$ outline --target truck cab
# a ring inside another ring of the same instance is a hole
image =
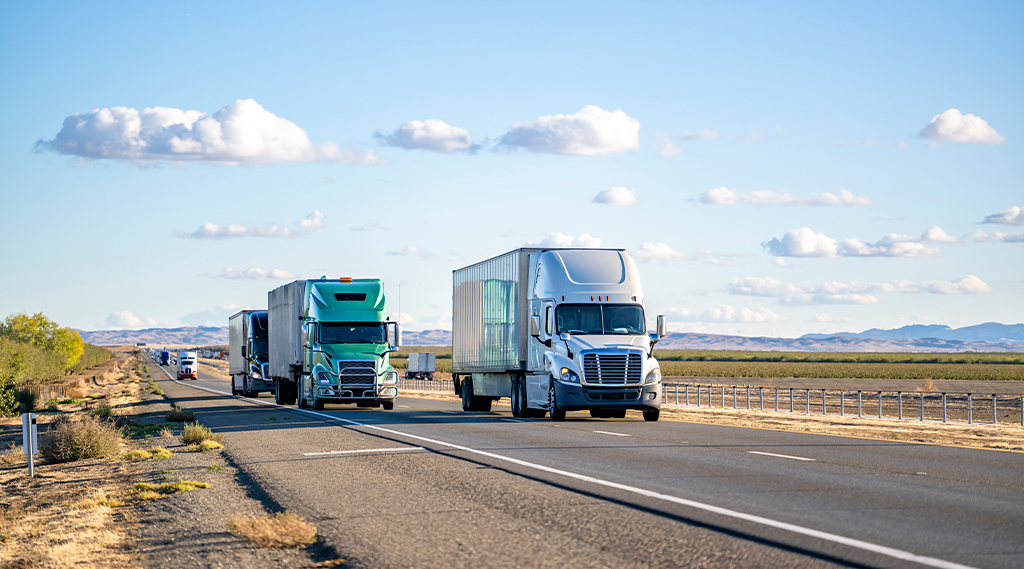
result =
[[[198,360],[197,353],[193,351],[183,351],[178,353],[178,371],[177,375],[178,379],[190,379],[197,380],[198,376]]]
[[[354,403],[361,407],[381,407],[392,410],[397,393],[398,373],[391,365],[389,355],[401,345],[398,322],[388,322],[385,312],[385,300],[382,281],[378,279],[323,278],[292,282],[270,292],[270,371],[275,382],[278,402],[288,404],[296,401],[298,406],[322,409],[325,404]]]

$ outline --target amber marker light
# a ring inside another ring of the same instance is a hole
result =
[[[345,282],[351,282],[353,281],[352,277],[342,277],[338,279],[340,280],[338,281]]]

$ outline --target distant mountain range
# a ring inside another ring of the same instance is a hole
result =
[[[913,352],[1020,351],[1024,351],[1024,324],[1005,325],[994,322],[956,329],[941,325],[912,325],[890,330],[873,329],[858,333],[808,334],[795,339],[787,338],[752,337],[691,333],[676,333],[668,335],[658,343],[658,348],[677,349],[772,351]],[[152,346],[169,345],[208,346],[226,345],[228,341],[228,327],[181,327],[183,328],[79,332],[85,341],[97,345],[123,345],[144,342]],[[452,341],[451,332],[447,330],[429,330],[425,331],[403,331],[403,344],[411,346],[450,346]]]

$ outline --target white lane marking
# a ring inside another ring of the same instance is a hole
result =
[[[316,452],[310,453],[302,453],[302,456],[318,456],[329,455],[352,454],[388,452],[403,452],[420,450],[424,450],[423,447],[402,447],[398,448],[390,448],[370,449],[339,451]]]
[[[801,457],[779,454],[763,452],[755,451],[747,451],[748,453],[753,454],[775,457],[805,461],[815,461],[816,459]]]
[[[440,413],[449,414],[459,414],[459,412],[453,411],[451,411],[441,410]]]
[[[524,423],[525,421],[520,420],[516,419],[504,418],[499,419],[502,421],[508,422],[519,423]]]
[[[632,435],[626,434],[595,430],[594,433],[604,434],[609,435],[624,437],[629,437]]]
[[[411,408],[410,406],[406,405],[396,405],[397,407],[402,408]]]
[[[257,404],[282,408],[286,410],[312,415],[331,421],[405,437],[506,462],[584,482],[615,489],[761,525],[859,549],[902,560],[942,569],[974,569],[978,568],[838,535],[784,522],[648,490],[554,468],[493,453],[377,426],[364,424],[359,422],[314,411],[284,407],[272,402],[235,397]],[[191,385],[172,379],[177,383],[213,393],[230,396],[229,393],[195,385]]]

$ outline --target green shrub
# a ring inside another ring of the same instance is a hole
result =
[[[89,415],[76,420],[67,415],[62,415],[52,422],[40,446],[40,453],[47,460],[60,463],[77,461],[82,459],[104,457],[115,455],[119,452],[123,443],[123,434],[111,421],[101,421]]]
[[[37,399],[38,399],[37,394],[33,391],[23,389],[15,390],[15,397],[18,403],[19,411],[21,413],[31,413],[36,409]]]
[[[90,415],[100,418],[109,418],[113,411],[113,407],[108,403],[105,402],[98,405],[90,411]]]
[[[197,445],[207,440],[211,440],[220,443],[224,442],[221,434],[215,434],[207,427],[197,421],[192,423],[186,423],[180,437],[183,444],[188,445]]]
[[[177,407],[173,407],[171,411],[167,413],[166,420],[172,422],[182,422],[195,421],[195,417],[193,411],[186,409]]]
[[[18,415],[18,402],[15,396],[15,384],[13,376],[9,376],[0,381],[0,417],[12,417]]]

